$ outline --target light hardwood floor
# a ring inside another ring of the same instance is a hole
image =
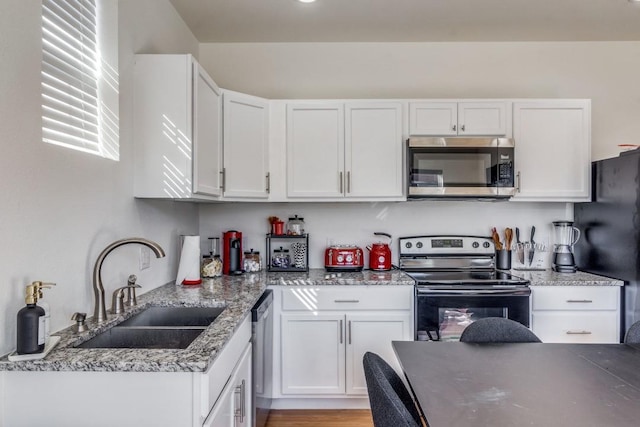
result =
[[[266,427],[372,427],[373,424],[370,410],[271,410]]]

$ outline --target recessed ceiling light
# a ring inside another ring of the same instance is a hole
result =
[[[317,0],[298,0],[299,2],[304,3],[312,3],[316,1]]]

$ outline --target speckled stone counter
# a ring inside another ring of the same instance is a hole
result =
[[[625,282],[618,280],[579,271],[575,273],[559,273],[551,270],[537,271],[511,270],[511,274],[525,279],[530,281],[530,286],[623,286]]]
[[[313,269],[307,273],[249,273],[238,276],[227,276],[217,279],[205,280],[202,286],[186,287],[167,284],[139,296],[137,306],[118,316],[110,315],[108,322],[99,325],[90,318],[87,322],[89,330],[76,335],[70,327],[51,334],[62,337],[60,343],[45,359],[10,363],[6,356],[0,359],[0,370],[35,371],[119,371],[142,372],[192,372],[205,371],[214,360],[246,316],[250,315],[250,310],[268,285],[315,285],[413,285],[413,280],[400,271],[378,272],[326,273],[324,269]],[[197,338],[185,349],[86,349],[74,347],[151,306],[227,307],[220,316]]]
[[[296,286],[313,285],[412,285],[415,283],[413,279],[399,270],[394,270],[383,272],[366,270],[359,272],[328,273],[323,269],[310,269],[310,272],[296,273],[280,273],[272,272],[267,274],[267,285],[274,285]]]

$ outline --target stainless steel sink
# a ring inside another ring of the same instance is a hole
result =
[[[225,307],[151,307],[117,325],[117,327],[207,327],[224,311]]]
[[[76,346],[78,348],[133,348],[156,349],[184,349],[203,332],[205,328],[177,329],[179,328],[136,328],[118,327],[116,326],[106,331],[87,341]]]
[[[224,311],[225,307],[154,307],[149,308],[83,343],[76,345],[76,348],[133,348],[156,349],[183,349],[187,347]]]

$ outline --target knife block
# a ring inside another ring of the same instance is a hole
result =
[[[517,247],[516,250],[512,251],[512,268],[516,270],[545,270],[550,268],[550,256],[549,251],[545,250],[536,249],[530,264],[529,262],[531,250],[523,245]]]

